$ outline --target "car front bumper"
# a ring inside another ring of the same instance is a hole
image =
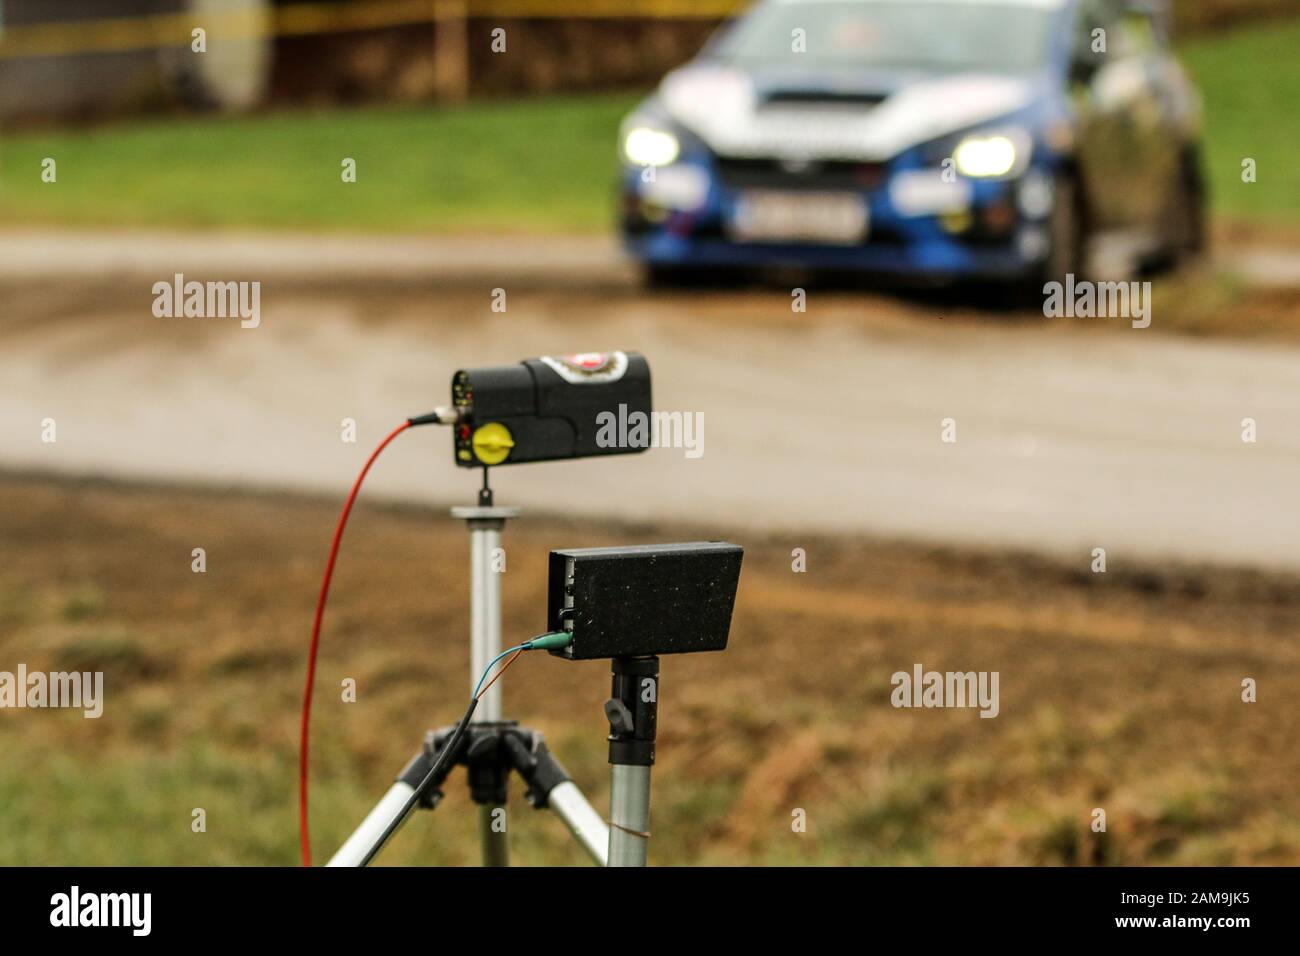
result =
[[[683,164],[683,170],[660,169],[648,183],[644,170],[625,168],[621,193],[621,230],[625,247],[633,257],[651,266],[703,269],[779,267],[877,273],[920,279],[1017,278],[1029,275],[1047,254],[1047,219],[1051,205],[1049,173],[1032,167],[1015,180],[951,182],[935,203],[944,209],[928,209],[899,186],[940,181],[940,169],[875,170],[874,181],[861,186],[792,175],[729,183],[712,162]],[[796,196],[802,191],[853,193],[866,208],[868,225],[864,239],[850,243],[739,240],[732,227],[737,203],[746,190],[757,188]]]

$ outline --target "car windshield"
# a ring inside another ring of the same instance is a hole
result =
[[[1021,74],[1039,67],[1045,59],[1052,22],[1064,0],[772,0],[759,4],[719,37],[707,53],[711,58],[746,67],[783,65],[841,70],[856,67],[904,68],[928,72],[980,71]]]

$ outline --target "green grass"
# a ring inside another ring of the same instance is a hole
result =
[[[242,226],[383,231],[452,230],[467,231],[602,230],[611,223],[618,122],[637,97],[619,94],[482,104],[456,109],[399,108],[263,115],[243,118],[153,120],[80,131],[30,133],[0,139],[0,222],[22,223],[205,227]],[[57,162],[57,183],[41,182],[41,163],[48,156]],[[344,158],[356,159],[357,182],[345,184],[340,177]]]
[[[167,118],[113,125],[87,131],[24,133],[0,139],[0,223],[205,227],[237,226],[358,231],[603,231],[613,220],[614,150],[618,122],[638,96],[624,93],[585,97],[552,97],[451,108],[391,108],[303,113],[275,113],[243,118]],[[1204,94],[1208,167],[1216,213],[1237,220],[1275,222],[1300,219],[1300,167],[1293,159],[1300,132],[1294,105],[1300,101],[1300,71],[1292,66],[1300,40],[1300,18],[1266,23],[1189,40],[1180,50]],[[1241,162],[1247,156],[1258,161],[1258,183],[1241,182]],[[340,165],[346,156],[357,160],[358,182],[343,184]],[[48,156],[57,162],[58,183],[41,182],[41,162]]]
[[[1291,20],[1268,22],[1237,30],[1205,36],[1185,44],[1179,53],[1196,80],[1204,99],[1206,130],[1206,161],[1214,209],[1227,218],[1276,222],[1300,218],[1300,168],[1295,155],[1300,145],[1300,121],[1295,108],[1300,99],[1300,70],[1296,66],[1296,51],[1300,49],[1300,18]],[[1257,161],[1258,182],[1242,183],[1242,160],[1248,157]]]
[[[654,864],[1292,865],[1300,861],[1300,749],[1277,745],[1300,736],[1300,697],[1279,691],[1248,707],[1235,694],[1245,665],[1266,689],[1300,687],[1300,666],[1290,648],[1300,630],[1300,590],[1292,579],[1227,568],[1114,568],[1103,583],[1071,566],[1007,553],[988,555],[839,538],[803,542],[819,559],[807,578],[791,574],[785,539],[751,537],[728,652],[663,662],[673,695],[663,700],[652,806]],[[74,708],[0,712],[0,865],[292,865],[297,859],[297,733],[305,647],[322,532],[337,516],[331,499],[0,475],[0,536],[23,560],[0,564],[0,670],[103,670],[103,715],[89,720]],[[463,532],[426,509],[369,506],[364,512],[331,601],[313,718],[311,816],[316,862],[323,862],[371,808],[427,729],[452,720],[464,695],[464,574],[452,562],[431,591],[422,554],[461,553]],[[545,736],[598,811],[609,805],[606,727],[599,710],[609,685],[607,667],[563,664],[545,657],[524,661],[506,677],[508,707]],[[895,711],[880,693],[898,661],[960,662],[974,648],[990,648],[989,667],[1005,668],[1000,717]],[[643,532],[670,538],[686,530],[538,519],[514,529],[502,627],[525,634],[545,593],[545,555],[557,536],[603,546]],[[383,852],[383,864],[465,864],[477,861],[475,813],[458,771],[436,813],[419,813]],[[527,808],[514,781],[508,818],[514,862],[525,865],[585,863],[558,817]],[[222,557],[202,580],[188,571],[190,541]],[[360,696],[349,704],[330,692],[344,675],[357,677]],[[1104,835],[1090,828],[1097,807],[1108,815]],[[206,831],[194,830],[194,810],[204,810]]]

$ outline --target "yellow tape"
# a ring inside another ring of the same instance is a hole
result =
[[[208,42],[233,39],[260,39],[269,37],[358,31],[421,23],[452,17],[543,19],[568,18],[613,19],[723,19],[747,5],[746,0],[371,0],[353,3],[301,3],[272,10],[240,9],[161,14],[135,17],[14,25],[0,32],[0,59],[114,52],[191,45],[193,29],[204,28]]]
[[[722,19],[735,14],[749,4],[744,0],[579,0],[568,2],[561,0],[473,0],[468,5],[472,17],[495,16],[505,18],[576,18],[613,19],[617,18],[678,19]]]

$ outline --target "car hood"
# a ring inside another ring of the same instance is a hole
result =
[[[965,73],[936,76],[905,72],[862,74],[851,78],[751,72],[724,66],[695,64],[671,72],[661,83],[658,100],[667,115],[699,138],[717,154],[728,157],[803,160],[886,161],[909,148],[1023,110],[1035,101],[1037,89],[1032,79],[995,74]]]

